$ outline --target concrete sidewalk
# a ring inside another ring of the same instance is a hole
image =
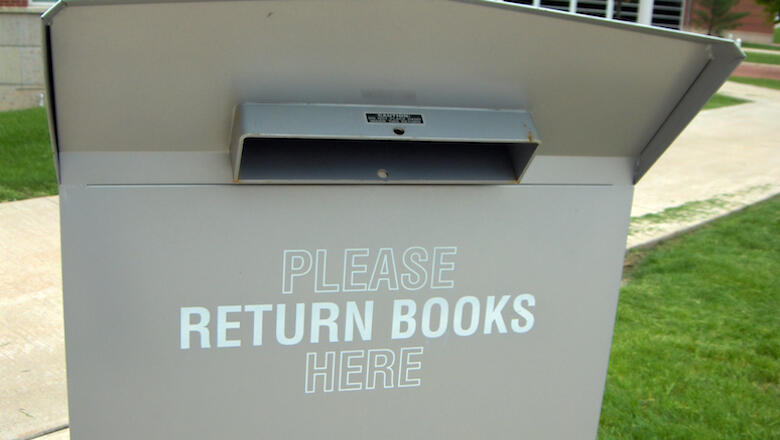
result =
[[[0,440],[11,440],[35,438],[64,440],[70,438],[67,429],[59,429],[67,425],[67,408],[62,317],[58,197],[48,197],[0,204]],[[752,100],[752,103],[702,112],[636,187],[629,247],[641,244],[709,220],[780,192],[780,146],[777,129],[780,118],[780,92],[736,83],[727,83],[720,93]]]
[[[39,432],[67,424],[67,417],[61,288],[58,197],[47,197],[0,204],[0,440],[26,438]]]
[[[735,210],[780,192],[780,104],[780,91],[732,82],[728,82],[719,90],[721,94],[751,100],[747,103],[701,112],[636,186],[632,212],[632,225],[628,243],[629,247],[645,243]],[[648,216],[682,205],[684,209],[671,209],[663,219]]]

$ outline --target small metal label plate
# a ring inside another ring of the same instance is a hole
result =
[[[421,114],[395,113],[366,113],[366,120],[370,123],[393,123],[416,124],[423,124],[423,118]]]

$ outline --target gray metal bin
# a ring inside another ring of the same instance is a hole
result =
[[[43,15],[52,146],[60,183],[64,301],[71,435],[73,439],[201,438],[594,438],[597,431],[634,185],[744,57],[731,41],[490,1],[291,0],[187,2],[65,0]]]

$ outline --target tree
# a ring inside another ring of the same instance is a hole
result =
[[[757,4],[763,6],[765,11],[768,15],[769,19],[775,23],[780,23],[780,0],[755,0]]]
[[[696,3],[699,8],[693,11],[694,16],[693,23],[707,29],[707,35],[713,35],[722,36],[724,31],[736,28],[741,25],[740,20],[750,14],[747,12],[730,12],[739,0],[700,0]]]

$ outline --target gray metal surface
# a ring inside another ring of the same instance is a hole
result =
[[[62,186],[63,270],[71,432],[73,440],[159,438],[441,438],[544,438],[593,439],[596,433],[615,312],[632,186],[234,186]],[[430,250],[437,246],[457,247],[453,270],[443,276],[455,283],[452,289],[391,290],[383,283],[377,292],[313,293],[313,274],[296,279],[293,294],[282,294],[283,251],[289,249],[328,250],[325,280],[340,283],[345,248],[368,248],[369,271],[380,248],[394,248],[397,258],[411,245]],[[427,299],[443,297],[451,314],[458,298],[471,295],[479,300],[483,316],[490,296],[533,294],[533,328],[522,334],[511,330],[512,302],[503,310],[506,334],[493,325],[491,334],[483,333],[484,317],[473,336],[454,335],[452,317],[442,337],[422,337],[420,321],[414,338],[391,339],[390,320],[396,298],[416,301],[418,320]],[[306,354],[389,348],[397,353],[403,347],[423,347],[421,368],[409,376],[422,380],[417,387],[305,393]],[[217,306],[287,304],[290,319],[296,303],[305,303],[307,316],[303,341],[285,347],[276,341],[274,313],[265,313],[263,346],[253,346],[253,321],[250,313],[229,314],[241,327],[227,331],[227,340],[241,339],[241,346],[217,348]],[[202,348],[196,334],[189,349],[180,349],[180,310],[195,305],[211,311],[210,349]],[[372,340],[343,341],[345,301],[363,302],[374,301]],[[325,329],[319,343],[311,343],[308,316],[313,302],[333,302],[340,307],[338,342],[327,342]]]
[[[54,83],[57,90],[57,142],[59,151],[227,151],[233,108],[243,102],[282,103],[330,103],[512,109],[528,110],[545,141],[538,155],[625,157],[637,158],[655,138],[651,151],[665,148],[698,109],[699,104],[717,89],[716,81],[704,81],[701,87],[692,87],[699,78],[726,76],[743,54],[729,41],[492,2],[426,1],[268,1],[175,3],[109,3],[91,7],[89,2],[68,2],[51,20]],[[150,181],[164,181],[166,176],[149,176]]]

